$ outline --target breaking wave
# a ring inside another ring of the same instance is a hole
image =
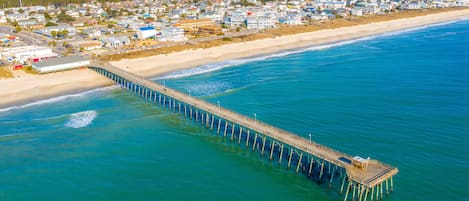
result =
[[[72,114],[71,114],[68,120],[64,125],[67,127],[74,128],[78,128],[85,127],[92,123],[93,121],[97,116],[97,112],[93,110],[89,111],[80,112]]]
[[[445,25],[450,24],[464,20],[468,20],[469,18],[462,18],[460,19],[427,25],[420,26],[401,30],[378,34],[376,35],[367,36],[349,40],[341,41],[333,43],[321,45],[316,45],[308,48],[293,50],[288,50],[272,54],[248,58],[240,59],[234,59],[221,62],[213,63],[204,65],[194,68],[186,69],[165,74],[159,77],[153,78],[153,80],[171,79],[184,77],[206,73],[222,69],[228,67],[236,66],[252,62],[265,60],[273,58],[282,57],[292,54],[295,54],[310,51],[314,51],[328,49],[334,47],[341,46],[374,39],[376,38],[383,37],[392,36],[415,31],[432,27]]]
[[[48,99],[41,100],[30,103],[29,103],[22,105],[5,108],[0,109],[0,112],[4,112],[12,110],[25,108],[33,106],[46,104],[61,101],[70,98],[79,97],[83,97],[90,94],[97,92],[104,91],[116,88],[118,86],[111,86],[107,87],[99,88],[87,91],[81,93],[66,95],[55,97]]]

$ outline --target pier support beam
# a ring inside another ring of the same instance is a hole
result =
[[[388,180],[387,178],[385,181],[386,192],[386,196],[390,195],[389,194]]]
[[[290,168],[291,160],[293,152],[293,148],[290,148],[290,152],[288,162],[287,167]]]
[[[259,134],[255,133],[255,135],[253,145],[253,152],[255,150],[257,139],[257,135]]]
[[[391,175],[390,180],[390,191],[393,192],[393,178]]]
[[[273,152],[274,148],[275,145],[273,140],[271,140],[271,147],[269,159],[272,160],[273,156]]]
[[[241,141],[243,128],[240,126],[238,138],[238,143],[239,145]]]
[[[224,137],[226,137],[227,131],[228,123],[225,119],[225,124],[224,133]]]
[[[233,139],[234,132],[235,128],[235,124],[233,122],[232,124],[232,128],[230,140],[232,141]]]
[[[344,193],[343,192],[343,188],[345,183],[346,177],[345,175],[343,178],[343,179],[340,189],[340,194]]]
[[[214,116],[212,113],[211,118],[211,123],[210,130],[213,131],[214,121]]]
[[[263,140],[262,144],[263,142],[262,147],[261,155],[264,155],[264,151],[266,139],[266,136],[264,136]]]
[[[221,118],[219,118],[218,121],[217,130],[217,134],[219,134],[220,130],[221,122]]]
[[[299,169],[302,164],[302,161],[301,163],[303,152],[301,152],[300,155],[297,165],[296,169],[296,173],[300,172],[299,171]]]
[[[281,146],[279,158],[279,164],[281,164],[283,155],[284,144],[281,144]]]
[[[314,158],[311,156],[309,167],[308,174],[308,176],[312,176],[311,175],[313,168]]]
[[[347,201],[349,190],[350,192],[351,186],[351,181],[349,181],[348,184],[344,199],[344,201]]]
[[[320,172],[319,178],[319,182],[321,182],[322,174],[323,176],[324,165],[324,161],[322,161]]]
[[[247,133],[246,142],[245,146],[248,147],[249,145],[250,131],[248,128]]]

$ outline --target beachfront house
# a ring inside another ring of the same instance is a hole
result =
[[[231,15],[224,18],[224,23],[226,26],[234,28],[234,27],[238,27],[242,26],[243,23],[244,25],[247,16],[246,15],[245,13],[237,12],[233,12]]]
[[[275,26],[275,22],[271,17],[267,16],[261,16],[259,17],[248,17],[246,20],[246,28],[249,29],[263,29],[274,28]]]
[[[301,14],[297,13],[289,13],[284,17],[279,19],[279,22],[283,24],[293,25],[297,25],[302,24],[302,18]]]
[[[157,39],[161,41],[182,41],[186,40],[186,37],[184,35],[184,30],[180,28],[174,27],[164,27],[166,28],[162,28],[159,35],[158,35]]]
[[[142,27],[138,29],[137,30],[136,34],[138,39],[143,40],[150,38],[155,38],[157,33],[154,27]]]
[[[119,48],[123,46],[130,45],[130,40],[128,36],[126,35],[122,35],[120,36],[115,36],[103,37],[101,40],[101,41],[104,45],[104,47],[115,49],[115,48]]]
[[[355,7],[351,9],[351,15],[358,16],[363,16],[364,12],[363,13],[363,8],[359,7]]]
[[[459,7],[464,6],[469,6],[469,0],[456,0],[454,3],[454,5]]]

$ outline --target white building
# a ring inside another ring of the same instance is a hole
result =
[[[138,39],[143,40],[150,38],[155,38],[156,36],[156,29],[155,31],[154,27],[142,27],[138,29],[136,33]]]
[[[120,35],[122,36],[112,36],[106,37],[101,39],[101,41],[104,45],[105,47],[110,48],[119,48],[123,46],[130,45],[130,41],[129,37],[125,35]]]
[[[53,26],[47,27],[43,29],[36,31],[37,33],[50,37],[53,35],[50,33],[54,32],[58,33],[65,30],[68,31],[68,35],[75,35],[76,31],[74,27],[67,25],[60,25],[56,26]]]
[[[166,27],[161,29],[161,32],[158,38],[159,40],[164,41],[182,41],[186,40],[185,36],[184,35],[184,30],[180,28],[174,27]]]
[[[269,17],[265,16],[261,16],[259,17],[248,17],[246,20],[246,25],[247,29],[264,29],[271,28],[275,27],[275,22]]]
[[[363,16],[363,9],[359,7],[354,7],[351,11],[351,15],[358,16]]]
[[[53,53],[51,48],[43,46],[23,46],[19,47],[5,48],[0,54],[1,58],[10,62],[16,61],[20,63],[24,63],[29,60],[40,60],[42,59],[55,57],[58,55],[54,53]]]
[[[243,24],[244,24],[246,19],[246,15],[244,15],[240,13],[232,13],[232,15],[230,16],[225,17],[224,22],[225,25],[229,27],[239,27]]]
[[[38,62],[32,64],[32,68],[36,71],[40,73],[46,73],[60,71],[73,69],[83,67],[90,65],[90,60],[84,58],[80,56],[75,55],[73,56],[69,56],[54,58],[49,59]]]

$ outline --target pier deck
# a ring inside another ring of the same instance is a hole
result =
[[[340,152],[308,140],[292,133],[280,129],[262,122],[256,121],[253,119],[235,112],[217,106],[207,102],[161,85],[146,79],[142,77],[119,68],[107,65],[100,65],[96,68],[101,68],[131,82],[136,83],[183,102],[187,103],[239,125],[257,132],[262,133],[274,139],[294,147],[298,149],[320,158],[345,169],[349,178],[353,181],[370,188],[372,188],[377,185],[388,179],[397,173],[398,169],[374,160],[369,160],[367,169],[359,169],[351,164],[352,156]]]

